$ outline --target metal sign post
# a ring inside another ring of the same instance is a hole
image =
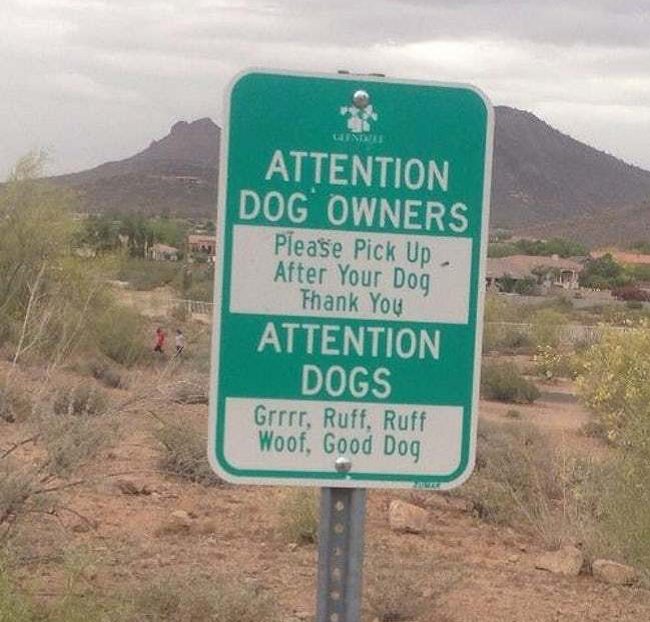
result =
[[[360,621],[366,494],[366,489],[334,488],[322,488],[321,493],[317,594],[316,622],[356,622]]]

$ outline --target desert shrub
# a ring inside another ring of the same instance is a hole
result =
[[[303,488],[286,492],[280,508],[280,530],[286,540],[293,543],[302,544],[307,544],[316,542],[318,535],[318,498],[315,490]]]
[[[484,328],[483,347],[485,351],[514,352],[529,350],[532,346],[532,340],[526,327],[516,325],[496,323],[486,323]]]
[[[611,293],[614,298],[628,302],[632,302],[641,303],[645,301],[650,301],[650,295],[645,291],[633,285],[628,285],[626,286],[612,289]],[[637,306],[629,306],[629,308],[636,308],[640,309],[644,306],[640,304]]]
[[[54,413],[58,415],[93,416],[98,416],[104,414],[108,408],[108,400],[104,393],[94,387],[87,384],[81,384],[68,387],[62,387],[56,393],[52,405]]]
[[[134,310],[121,306],[116,305],[107,309],[95,319],[94,330],[97,348],[104,355],[116,363],[129,367],[141,361],[147,352],[146,328],[142,317]]]
[[[583,354],[583,368],[577,380],[581,398],[588,408],[592,410],[598,421],[606,429],[609,439],[616,442],[623,430],[632,417],[650,417],[650,331],[638,329],[633,329],[624,332],[611,330],[604,333],[600,342]]]
[[[20,465],[9,457],[0,459],[0,525],[9,520],[15,519],[28,505],[33,494],[38,487],[36,475],[33,470]]]
[[[125,619],[129,622],[138,622],[145,619],[159,622],[277,622],[279,618],[275,603],[268,593],[246,584],[243,580],[219,578],[213,579],[189,577],[183,580],[177,578],[160,580],[152,582],[137,590],[131,597],[132,614]]]
[[[47,454],[44,466],[50,473],[62,477],[67,477],[96,457],[112,440],[115,434],[115,425],[104,418],[96,418],[83,417],[67,414],[42,417],[38,423],[38,428],[41,434],[41,440],[46,450]]]
[[[412,575],[405,571],[404,564],[394,567],[390,565],[376,565],[366,573],[368,609],[372,620],[377,620],[381,622],[395,622],[417,620],[427,608],[422,593]]]
[[[481,384],[481,393],[484,398],[507,402],[522,403],[531,403],[540,397],[540,393],[536,386],[522,375],[515,364],[510,362],[485,362],[482,367]]]
[[[124,389],[128,387],[128,384],[124,376],[118,368],[106,362],[95,359],[90,361],[87,366],[88,372],[97,380],[105,386],[109,388],[120,388]]]
[[[594,419],[590,419],[579,428],[579,433],[583,436],[590,438],[595,438],[603,440],[608,441],[608,432],[605,426],[600,422]]]
[[[460,580],[459,572],[440,560],[421,562],[421,555],[415,554],[410,555],[403,552],[375,545],[368,551],[366,565],[364,572],[365,596],[365,612],[370,620],[377,620],[381,622],[396,622],[426,619],[425,614],[436,607],[436,602]]]
[[[208,404],[209,400],[208,388],[205,379],[199,376],[182,379],[175,383],[172,390],[173,400],[178,403],[185,404]]]
[[[175,305],[171,308],[170,313],[171,318],[179,322],[185,322],[191,319],[191,315],[188,310],[187,305],[182,303],[180,303]]]
[[[165,422],[155,433],[156,438],[162,446],[162,453],[160,463],[162,469],[187,480],[205,485],[218,485],[222,482],[212,470],[208,462],[206,451],[206,440],[205,435],[185,423],[173,422]]]
[[[560,351],[552,346],[539,346],[534,357],[535,369],[536,374],[542,378],[548,380],[552,380],[558,378],[573,378],[577,374],[579,362],[574,355],[569,353]]]
[[[532,318],[532,337],[533,341],[537,347],[557,347],[560,343],[561,336],[563,328],[567,323],[567,319],[565,315],[551,308],[546,308],[536,311]]]
[[[615,459],[600,471],[597,481],[598,493],[595,497],[597,506],[599,546],[607,554],[641,567],[646,573],[650,573],[650,514],[648,510],[650,503],[650,487],[646,484],[650,479],[650,456],[647,449],[649,436],[644,432],[645,448],[641,450],[625,451],[619,450]]]
[[[531,296],[539,294],[539,288],[536,279],[533,277],[526,277],[523,279],[517,280],[514,285],[513,290],[516,293],[520,295],[526,295]]]
[[[0,385],[0,420],[10,423],[25,420],[31,412],[32,404],[29,396],[14,385],[6,382]]]
[[[505,423],[501,424],[482,422],[479,428],[475,473],[463,487],[462,494],[471,500],[474,511],[479,517],[491,522],[526,526],[540,532],[546,528],[554,500],[561,497],[562,491],[559,486],[555,457],[549,439],[535,427],[522,422]]]
[[[524,320],[525,310],[523,306],[516,303],[501,295],[492,293],[488,293],[485,298],[485,307],[484,314],[485,322],[520,322]]]

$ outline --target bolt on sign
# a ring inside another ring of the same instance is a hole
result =
[[[464,85],[416,82],[346,75],[314,75],[258,70],[239,75],[229,89],[221,164],[218,239],[209,453],[211,464],[224,479],[235,482],[344,487],[395,487],[452,488],[468,477],[474,463],[493,123],[492,106],[478,90]]]

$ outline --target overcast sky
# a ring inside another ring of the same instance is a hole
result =
[[[249,65],[331,72],[341,69],[362,72],[381,72],[394,77],[472,82],[484,90],[494,102],[530,110],[565,133],[650,170],[650,0],[264,0],[0,0],[0,71],[4,83],[0,105],[0,173],[4,177],[16,159],[31,149],[45,147],[51,151],[51,172],[74,171],[133,154],[167,133],[173,121],[209,116],[222,124],[222,90],[232,75]]]

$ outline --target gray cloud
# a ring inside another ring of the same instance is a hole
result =
[[[5,86],[0,108],[4,139],[0,144],[0,172],[6,172],[13,161],[31,147],[50,146],[54,153],[53,170],[73,170],[128,155],[166,133],[173,120],[210,116],[220,121],[222,91],[232,75],[246,66],[257,65],[321,71],[373,71],[401,77],[474,82],[489,94],[494,102],[530,109],[564,132],[650,169],[650,150],[646,145],[650,129],[650,0],[550,0],[546,2],[493,0],[446,1],[440,0],[300,0],[185,1],[181,0],[4,0],[0,6],[0,65]]]

